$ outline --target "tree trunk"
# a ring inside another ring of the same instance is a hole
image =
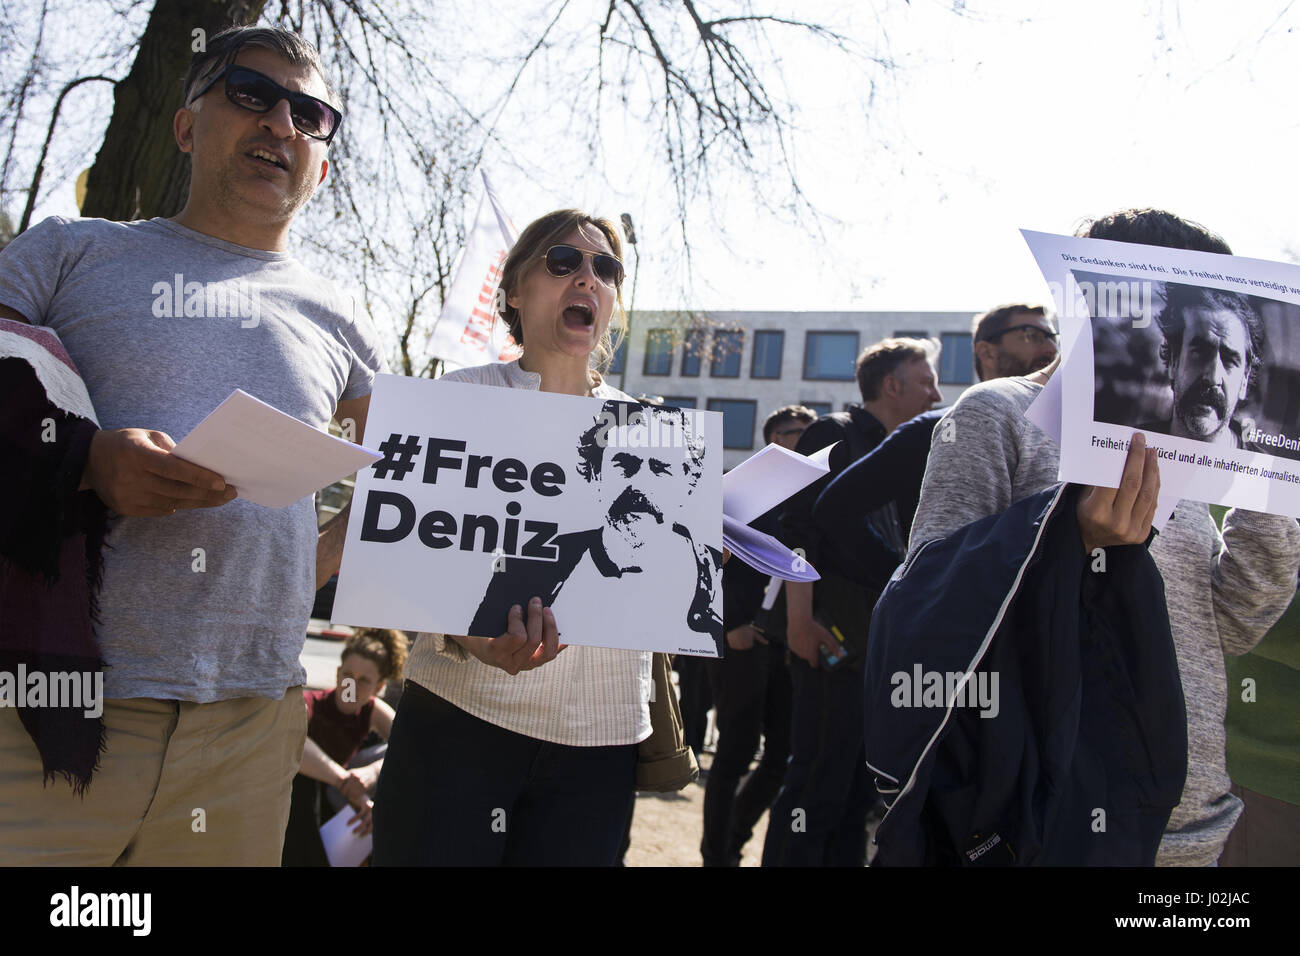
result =
[[[204,41],[226,27],[255,22],[267,0],[156,0],[130,74],[115,86],[113,113],[101,147],[88,176],[82,215],[120,221],[176,214],[184,205],[189,183],[189,159],[177,149],[171,128],[175,111],[183,105],[181,86],[197,41],[193,31],[201,29]]]

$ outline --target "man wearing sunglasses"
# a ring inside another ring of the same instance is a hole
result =
[[[974,344],[973,357],[974,369],[978,382],[997,378],[1028,375],[1048,365],[1057,355],[1057,335],[1042,306],[1013,304],[998,307],[976,316],[973,321],[972,336]]]
[[[171,455],[171,448],[237,387],[323,430],[332,417],[360,440],[374,376],[384,365],[376,332],[354,301],[287,254],[289,224],[327,175],[329,144],[342,123],[313,47],[279,29],[236,28],[214,36],[192,62],[173,126],[177,146],[192,158],[188,198],[177,216],[133,223],[51,218],[14,240],[0,255],[0,317],[55,331],[83,380],[100,427],[61,461],[60,473],[75,469],[54,515],[91,505],[107,509],[103,572],[90,658],[102,661],[102,713],[51,731],[43,716],[0,709],[0,864],[278,865],[293,778],[306,736],[300,658],[315,587],[337,568],[345,522],[333,521],[319,534],[311,497],[279,510],[250,504],[216,474]],[[43,660],[68,645],[66,634],[48,626],[41,634]],[[64,772],[85,797],[60,781],[43,786],[45,776]],[[0,633],[0,668],[9,649]]]

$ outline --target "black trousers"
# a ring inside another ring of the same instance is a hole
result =
[[[698,758],[703,749],[707,730],[707,715],[713,705],[708,668],[712,661],[708,659],[686,655],[678,655],[673,658],[673,668],[678,673],[683,730],[686,744],[692,748]]]
[[[865,762],[863,735],[864,685],[861,669],[834,670],[814,669],[800,659],[792,656],[790,666],[793,695],[791,754],[782,789],[772,806],[763,855],[762,866],[864,866],[867,847],[866,819],[877,795]]]
[[[282,867],[329,867],[329,862],[318,830],[329,818],[324,805],[323,789],[326,785],[300,773],[295,776],[292,786],[290,814],[282,854]]]
[[[373,862],[374,866],[555,865],[613,866],[634,798],[637,745],[575,747],[547,742],[506,730],[463,711],[419,685],[408,681],[396,716],[375,801]]]
[[[758,820],[772,803],[782,784],[790,749],[791,717],[791,685],[783,645],[772,643],[741,652],[728,648],[721,660],[709,661],[719,736],[705,792],[701,853],[705,866],[736,866]],[[750,766],[762,733],[765,748],[759,765],[750,773]]]

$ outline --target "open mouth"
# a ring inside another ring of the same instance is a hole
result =
[[[588,329],[594,325],[595,316],[590,306],[584,303],[576,303],[564,309],[563,317],[566,327]]]
[[[247,154],[251,158],[260,163],[267,166],[282,170],[287,168],[286,164],[278,157],[274,154],[266,150],[256,149]]]

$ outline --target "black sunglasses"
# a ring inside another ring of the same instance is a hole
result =
[[[565,244],[551,246],[546,252],[544,258],[547,271],[554,277],[565,277],[581,269],[584,259],[590,255],[593,262],[593,270],[597,278],[607,286],[619,287],[624,277],[624,270],[621,261],[610,254],[592,253]]]
[[[288,90],[260,72],[247,67],[231,64],[221,70],[189,99],[190,104],[208,92],[216,83],[224,78],[227,99],[235,105],[256,113],[267,113],[282,100],[288,99],[293,124],[298,131],[310,137],[329,143],[342,123],[342,113],[328,103],[306,94]]]

